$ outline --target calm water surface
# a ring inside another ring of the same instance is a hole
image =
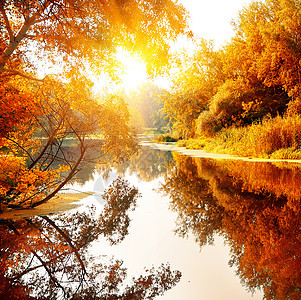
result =
[[[301,216],[300,207],[301,185],[301,169],[298,164],[249,162],[195,158],[144,147],[138,156],[119,166],[112,166],[108,169],[92,166],[68,188],[73,190],[92,191],[96,193],[82,200],[83,206],[64,215],[44,216],[12,223],[1,221],[1,247],[3,288],[14,290],[30,288],[34,296],[43,296],[47,299],[67,298],[76,293],[92,298],[93,294],[89,287],[103,295],[101,299],[114,299],[123,292],[123,299],[131,299],[130,288],[143,298],[143,292],[139,293],[139,288],[155,287],[157,283],[171,287],[164,295],[156,298],[169,300],[196,299],[262,299],[264,295],[269,299],[301,299]],[[133,287],[130,278],[138,276],[153,267],[153,275],[162,280],[156,283],[142,280]],[[89,209],[93,204],[93,213]]]

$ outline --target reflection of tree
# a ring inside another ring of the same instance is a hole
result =
[[[104,162],[109,160],[108,156],[104,152],[100,150],[103,144],[103,140],[97,139],[87,139],[85,142],[86,151],[85,154],[85,159],[79,164],[78,169],[76,173],[69,182],[70,183],[76,182],[83,185],[86,181],[93,179],[93,174],[97,167],[99,163]],[[60,160],[55,160],[52,167],[57,168],[60,166],[68,167],[68,163],[73,163],[80,154],[81,149],[75,140],[70,139],[70,140],[64,142],[61,146],[61,150],[64,154],[66,161]],[[68,172],[62,172],[62,177],[67,176]]]
[[[128,227],[130,223],[130,219],[127,213],[130,210],[135,208],[136,204],[136,198],[140,196],[137,189],[126,184],[125,185],[125,181],[117,177],[113,182],[106,190],[103,197],[106,202],[103,212],[99,219],[100,227],[104,235],[108,237],[109,241],[113,244],[120,242],[128,233]],[[119,196],[122,195],[122,198]]]
[[[90,147],[87,152],[85,162],[79,166],[80,171],[74,176],[70,183],[75,182],[83,184],[89,180],[93,179],[93,175],[95,171],[101,172],[102,178],[106,180],[108,179],[113,167],[115,172],[123,176],[128,172],[131,174],[135,173],[140,178],[145,181],[151,181],[167,171],[168,167],[173,160],[171,152],[156,150],[149,147],[141,147],[137,154],[132,156],[130,159],[118,164],[110,162],[108,157],[96,147],[93,147],[102,141],[92,140],[90,141]],[[77,148],[70,146],[71,150],[67,153],[77,153]],[[67,151],[69,147],[65,147]]]
[[[224,210],[219,206],[208,185],[208,181],[202,178],[197,177],[197,167],[193,159],[178,155],[175,153],[177,164],[170,169],[165,177],[165,183],[162,187],[162,191],[171,196],[172,201],[171,205],[173,209],[177,211],[179,215],[177,223],[177,232],[184,237],[188,231],[192,230],[201,246],[202,246],[213,241],[214,234],[219,231],[221,226],[221,221]]]
[[[100,165],[105,165],[110,161],[110,157],[103,152],[100,147],[103,143],[103,141],[99,139],[91,139],[86,142],[88,146],[85,157],[85,159],[79,166],[79,171],[75,175],[70,181],[71,184],[75,182],[82,185],[86,182],[93,179],[93,175]],[[79,151],[78,147],[72,144],[64,147],[67,155],[69,159],[77,155]]]
[[[191,231],[195,235],[201,246],[213,240],[215,233],[223,236],[231,250],[231,258],[230,265],[236,266],[238,274],[245,285],[252,291],[258,288],[263,288],[266,299],[301,299],[301,293],[301,215],[300,202],[301,172],[300,168],[280,166],[264,163],[258,163],[235,161],[218,161],[188,158],[182,156],[176,157],[177,165],[168,171],[162,190],[171,196],[173,209],[179,213],[178,226],[178,231],[184,235]]]
[[[113,244],[122,240],[127,232],[129,222],[128,211],[134,208],[136,201],[139,196],[137,189],[131,186],[125,181],[118,178],[104,193],[107,203],[101,215],[97,217],[93,208],[86,212],[69,214],[53,217],[44,216],[18,221],[0,220],[0,298],[13,299],[150,299],[165,292],[178,282],[180,278],[180,273],[171,271],[169,265],[163,265],[157,269],[146,270],[146,275],[128,281],[126,269],[122,266],[122,262],[108,259],[104,262],[97,262],[93,256],[88,252],[90,243],[101,236],[107,237]]]
[[[129,160],[121,164],[116,167],[118,173],[122,175],[129,171],[131,175],[133,173],[137,173],[138,177],[139,177],[145,181],[150,181],[158,177],[167,170],[169,165],[173,159],[171,153],[158,150],[151,149],[150,147],[142,147],[136,156],[132,156]]]

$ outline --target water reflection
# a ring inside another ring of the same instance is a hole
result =
[[[301,299],[301,209],[300,204],[301,182],[301,170],[298,166],[292,165],[251,162],[213,160],[181,156],[174,153],[175,163],[168,171],[160,190],[171,197],[171,208],[178,213],[177,227],[176,232],[182,236],[192,233],[201,247],[214,241],[215,235],[221,235],[230,247],[231,251],[230,265],[236,267],[237,273],[244,285],[252,291],[262,288],[267,299]]]
[[[145,181],[150,181],[165,173],[160,190],[171,198],[171,209],[177,213],[178,217],[175,231],[179,236],[184,237],[192,233],[200,247],[213,243],[216,236],[221,235],[231,251],[230,265],[235,267],[237,274],[240,278],[243,285],[252,292],[262,288],[267,299],[301,299],[301,209],[300,205],[301,193],[301,169],[299,164],[283,163],[250,162],[225,160],[213,160],[183,156],[176,153],[165,152],[144,147],[136,157],[114,169],[120,175],[135,173],[139,178]]]
[[[242,284],[252,291],[263,288],[266,299],[301,299],[301,209],[300,205],[301,193],[301,169],[299,165],[289,164],[214,160],[189,157],[144,147],[137,156],[119,166],[113,165],[104,167],[100,161],[87,165],[84,172],[78,173],[77,182],[82,183],[92,178],[95,170],[101,170],[104,180],[109,178],[112,173],[122,176],[126,174],[135,174],[139,179],[148,182],[161,177],[161,191],[170,197],[171,209],[177,213],[176,234],[182,237],[193,235],[200,247],[213,243],[218,234],[231,249],[230,265],[234,266]],[[0,298],[17,299],[92,299],[151,299],[174,286],[180,280],[180,272],[172,272],[168,265],[164,265],[132,280],[128,279],[121,261],[108,259],[99,261],[90,253],[89,244],[103,236],[113,245],[120,243],[128,233],[130,222],[129,212],[135,209],[137,200],[140,195],[137,189],[118,176],[103,196],[105,205],[100,215],[96,214],[93,208],[85,212],[79,212],[62,216],[45,216],[16,221],[0,220]]]
[[[127,171],[131,174],[135,173],[142,180],[147,182],[151,181],[165,173],[169,167],[173,159],[171,152],[165,152],[158,150],[152,149],[149,147],[144,147],[140,149],[137,155],[132,158],[126,162],[115,167],[119,175],[125,175]]]
[[[120,164],[108,163],[104,163],[103,164],[104,160],[100,160],[88,169],[85,170],[85,173],[89,172],[89,179],[93,178],[93,173],[96,171],[101,174],[103,180],[106,181],[113,173],[117,173],[122,177],[128,173],[129,175],[136,174],[138,178],[146,182],[149,182],[157,178],[166,172],[173,159],[171,152],[165,152],[158,150],[151,149],[150,147],[142,147],[137,154],[131,157],[132,158]],[[83,174],[80,171],[75,177],[75,181],[78,183],[86,183],[87,174]]]
[[[9,220],[0,220],[0,299],[150,299],[162,294],[178,282],[181,276],[180,271],[173,272],[168,265],[163,265],[157,269],[146,270],[146,274],[132,279],[127,278],[127,271],[122,265],[122,261],[107,259],[107,261],[96,261],[89,251],[89,244],[101,236],[106,237],[112,245],[120,242],[126,236],[130,220],[128,213],[135,208],[137,198],[140,196],[137,189],[129,185],[127,181],[117,178],[104,194],[106,204],[101,214],[97,216],[93,208],[85,212],[79,212],[52,217],[44,216],[15,221]]]

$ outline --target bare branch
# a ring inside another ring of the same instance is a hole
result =
[[[61,120],[57,127],[48,138],[48,140],[42,151],[40,153],[28,168],[29,170],[33,168],[39,161],[41,159],[48,148],[49,146],[53,144],[55,140],[55,136],[57,132],[60,128],[61,124],[63,120]]]
[[[51,156],[53,157],[52,158],[51,160],[48,164],[44,169],[44,171],[48,170],[56,159],[57,159],[59,151],[63,151],[62,150],[61,148],[64,140],[62,138],[57,147],[57,150],[55,154]]]
[[[71,179],[78,171],[78,167],[82,160],[83,160],[85,153],[87,149],[82,143],[81,146],[81,153],[76,162],[72,167],[69,174],[68,175],[56,188],[55,190],[48,195],[43,199],[37,202],[32,204],[32,207],[35,207],[41,204],[46,202],[58,193]]]

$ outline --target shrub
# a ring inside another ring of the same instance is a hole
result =
[[[214,136],[222,127],[219,125],[218,118],[215,116],[209,111],[205,111],[201,113],[197,120],[196,125],[196,133],[199,135]]]
[[[154,142],[160,143],[169,142],[176,142],[177,140],[177,139],[173,137],[168,134],[162,134],[157,136],[156,136],[154,140]]]
[[[242,156],[270,157],[272,153],[275,153],[272,158],[288,155],[294,151],[288,150],[286,155],[283,149],[298,149],[301,144],[301,118],[298,114],[293,116],[287,116],[283,118],[279,116],[273,119],[269,118],[264,119],[261,123],[244,127],[224,129],[213,139],[206,145],[205,150],[209,151],[227,153]],[[294,154],[299,153],[295,151]]]
[[[186,147],[187,141],[188,140],[178,140],[177,142],[177,146],[180,147]]]
[[[211,140],[210,138],[200,137],[196,139],[182,140],[181,140],[177,142],[177,146],[181,147],[185,147],[188,149],[202,149],[204,148],[206,144],[208,144]]]
[[[275,159],[301,159],[301,150],[293,147],[285,149],[281,149],[277,150],[271,154],[270,158]]]
[[[189,139],[186,148],[189,149],[203,149],[205,145],[204,141],[200,139]]]

